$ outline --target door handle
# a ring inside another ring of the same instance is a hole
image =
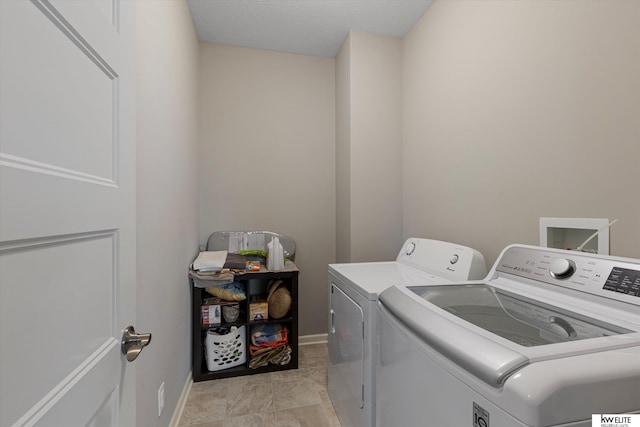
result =
[[[333,335],[335,332],[334,321],[335,311],[332,309],[330,309],[330,331]]]
[[[131,362],[135,360],[145,346],[149,345],[152,336],[151,333],[147,333],[137,334],[133,326],[128,326],[123,333],[121,344],[122,353],[127,356],[127,361]]]

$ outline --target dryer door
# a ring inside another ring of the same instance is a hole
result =
[[[329,356],[329,393],[333,403],[338,408],[360,409],[364,407],[363,389],[364,385],[364,315],[362,307],[359,305],[335,284],[331,282],[330,307]]]

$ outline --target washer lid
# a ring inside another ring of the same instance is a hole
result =
[[[529,364],[540,361],[633,346],[640,346],[640,333],[511,293],[484,283],[477,282],[459,285],[395,286],[383,291],[379,298],[380,304],[429,346],[461,367],[494,387],[500,387],[512,373]]]
[[[485,284],[477,285],[431,286],[412,286],[407,288],[421,298],[454,315],[481,328],[522,346],[530,347],[630,333],[634,331],[576,313],[536,300]]]

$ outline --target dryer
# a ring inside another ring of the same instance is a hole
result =
[[[444,427],[548,427],[552,426],[591,427],[593,414],[640,414],[640,260],[513,244],[504,250],[485,279],[438,286],[426,283],[390,287],[381,293],[378,304],[379,338],[377,365],[377,426],[384,427],[395,425],[424,425]]]
[[[342,426],[369,427],[375,425],[376,305],[379,293],[390,286],[397,284],[432,283],[444,283],[457,280],[481,279],[486,273],[484,258],[477,250],[452,243],[420,238],[408,238],[402,247],[395,261],[329,264],[329,285],[330,299],[328,349],[328,393]]]

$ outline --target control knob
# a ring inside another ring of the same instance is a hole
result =
[[[575,263],[571,260],[567,259],[555,259],[550,265],[549,270],[550,274],[553,278],[560,279],[564,279],[568,278],[574,274],[576,267]]]
[[[405,254],[409,256],[410,255],[415,251],[416,247],[416,243],[414,242],[410,242],[407,246],[405,252]]]

